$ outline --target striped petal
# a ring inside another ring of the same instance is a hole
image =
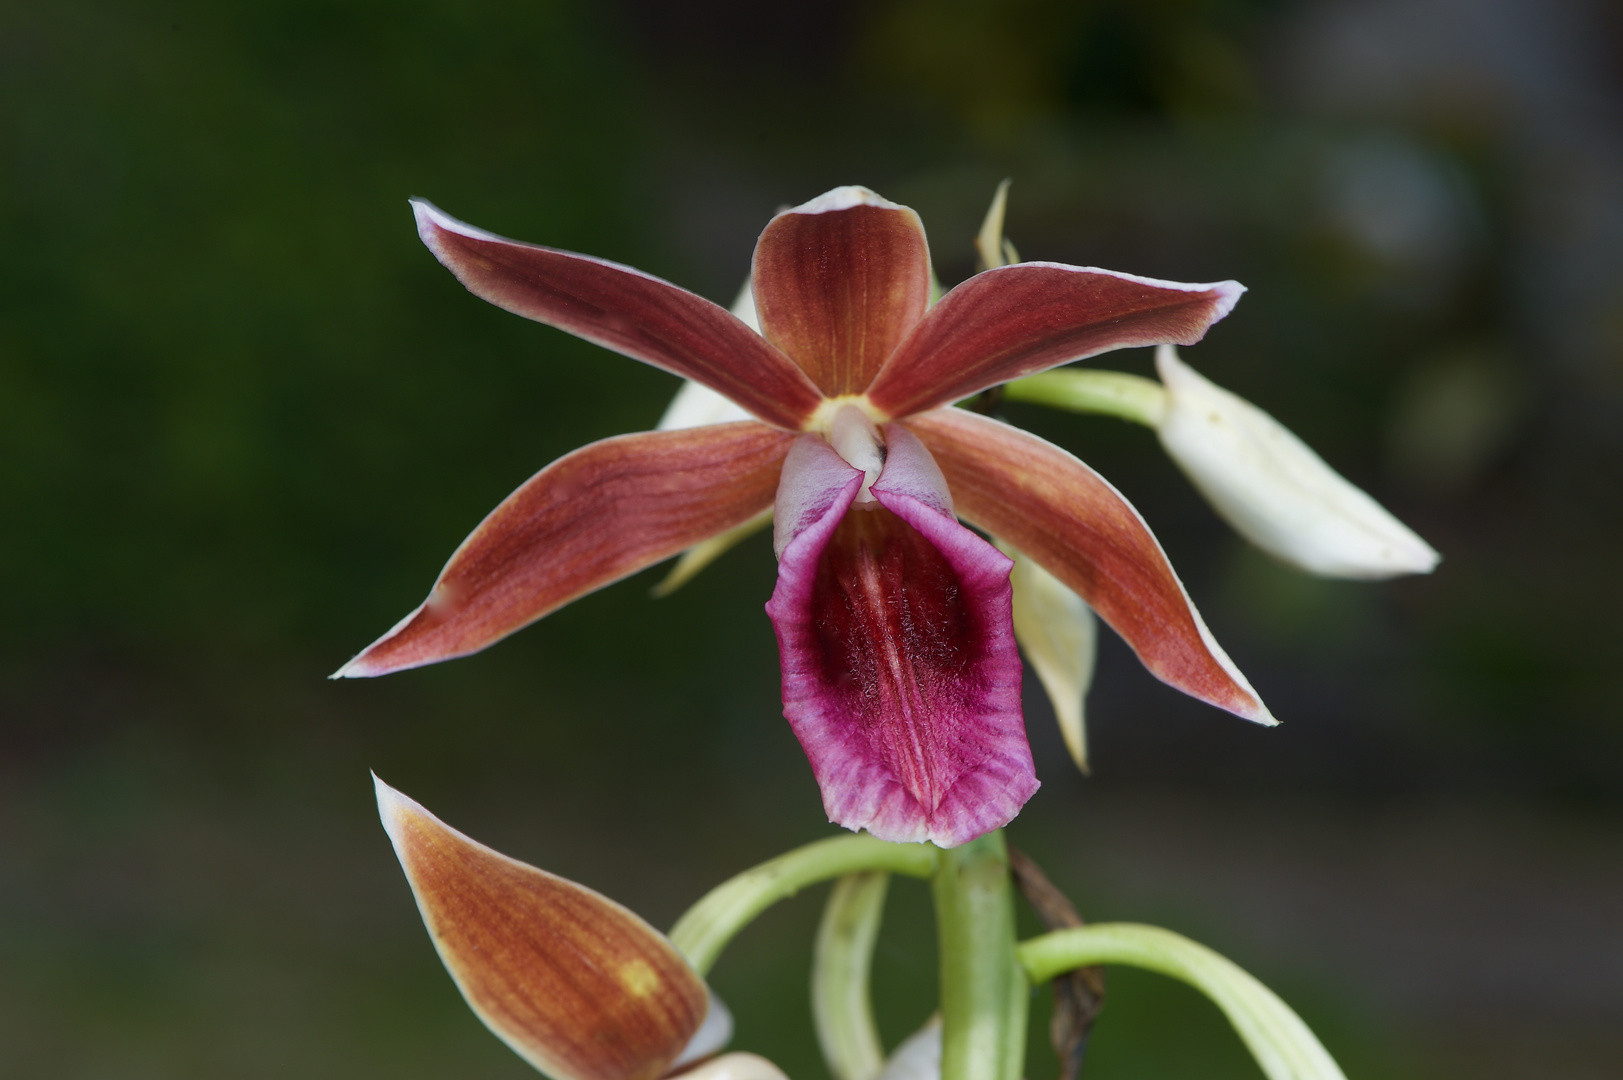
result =
[[[945,295],[889,358],[867,391],[874,406],[893,417],[902,417],[954,402],[997,384],[1114,349],[1164,343],[1191,344],[1201,339],[1209,326],[1228,314],[1245,288],[1237,283],[1185,284],[1056,263],[1030,262],[993,269],[973,276]]]
[[[709,301],[641,271],[604,260],[505,239],[456,220],[424,200],[412,200],[420,235],[431,251],[474,294],[509,311],[552,326],[654,366],[703,383],[766,422],[796,430],[816,408],[822,395],[793,362],[736,318]]]
[[[813,767],[831,821],[893,842],[931,841],[945,848],[963,843],[1010,821],[1038,787],[1020,709],[1020,665],[1010,622],[1009,560],[956,520],[940,471],[915,436],[894,423],[884,428],[885,464],[871,489],[875,502],[852,508],[866,477],[816,436],[803,436],[785,462],[776,515],[781,556],[778,584],[767,610],[778,633],[786,714]]]
[[[764,336],[795,361],[827,396],[862,393],[896,346],[925,314],[931,288],[929,253],[922,224],[914,210],[889,202],[862,187],[841,187],[775,217],[762,233],[755,250],[752,278],[754,299]]]
[[[691,1060],[719,1050],[731,1032],[725,1011],[714,1009],[705,984],[664,937],[631,911],[586,887],[509,858],[446,826],[419,804],[374,778],[380,814],[440,957],[476,1016],[526,1061],[557,1080],[656,1080],[684,1056]],[[703,1030],[705,1046],[693,1045]]]
[[[959,512],[967,521],[1008,541],[1081,596],[1132,647],[1152,674],[1185,693],[1264,725],[1276,723],[1254,690],[1212,637],[1151,532],[1133,507],[1109,484],[1078,459],[1046,441],[995,420],[958,409],[941,409],[907,420],[937,460],[950,485]]]
[[[373,676],[473,653],[571,601],[749,520],[772,505],[782,460],[795,437],[753,421],[621,436],[588,445],[549,465],[502,502],[459,547],[441,573],[428,599],[391,631],[340,670],[335,677]]]

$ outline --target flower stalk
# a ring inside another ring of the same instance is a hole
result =
[[[940,999],[943,1028],[942,1080],[1020,1080],[1024,1068],[1026,1017],[1029,996],[1026,975],[1016,955],[1013,896],[1006,845],[1000,829],[940,855],[940,866],[932,882],[940,945]]]
[[[674,925],[668,937],[698,974],[706,975],[730,940],[770,905],[796,895],[801,889],[823,881],[862,871],[886,871],[925,880],[935,875],[939,850],[927,844],[891,844],[863,834],[815,842],[781,855],[744,872],[714,888],[690,908]]]
[[[1158,381],[1122,372],[1079,368],[1063,368],[1037,374],[1006,384],[1003,388],[1005,400],[1030,403],[1076,412],[1108,415],[1156,429],[1162,421],[1167,405],[1166,391]]]
[[[882,871],[867,871],[842,877],[832,888],[822,919],[814,948],[811,987],[812,1011],[819,1044],[834,1080],[873,1080],[885,1066],[885,1055],[873,1014],[870,989],[871,965],[889,883],[889,874]]]
[[[1170,931],[1156,927],[1122,923],[1057,930],[1022,943],[1017,952],[1025,973],[1036,984],[1077,968],[1100,964],[1124,964],[1157,972],[1184,981],[1206,995],[1225,1013],[1269,1080],[1345,1080],[1344,1074],[1304,1022],[1276,994],[1236,965],[1210,949]]]

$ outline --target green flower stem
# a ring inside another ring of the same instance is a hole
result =
[[[872,1011],[870,992],[871,964],[890,877],[883,871],[868,871],[843,877],[832,887],[815,942],[811,986],[812,1010],[819,1043],[833,1080],[873,1080],[884,1066],[884,1052]]]
[[[1124,373],[1092,369],[1061,368],[1018,379],[1003,386],[1005,400],[1028,402],[1071,411],[1111,415],[1153,428],[1159,425],[1165,410],[1166,392],[1160,383],[1154,380]]]
[[[1172,932],[1156,927],[1121,923],[1057,930],[1020,944],[1018,958],[1035,984],[1076,968],[1105,963],[1117,963],[1151,970],[1186,982],[1208,996],[1224,1012],[1270,1080],[1346,1080],[1341,1070],[1303,1021],[1271,991],[1232,962],[1208,948]]]
[[[933,886],[940,944],[940,984],[943,1031],[942,1080],[1020,1080],[1024,1066],[1024,1042],[1029,991],[1025,975],[1016,954],[1013,898],[1005,843],[1000,830],[957,848],[942,851]]]
[[[836,877],[867,870],[880,870],[928,880],[936,873],[938,850],[926,844],[891,844],[866,835],[830,838],[793,850],[738,875],[707,893],[679,919],[669,934],[670,940],[701,976],[706,974],[728,942],[766,908],[797,893],[801,888]]]

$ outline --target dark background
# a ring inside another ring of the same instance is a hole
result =
[[[1265,732],[1184,699],[1148,678],[1114,637],[1104,642],[1090,713],[1095,777],[1070,769],[1040,692],[1027,697],[1043,789],[1009,831],[1094,918],[1161,922],[1217,947],[1273,985],[1313,1024],[1353,1078],[1596,1078],[1623,1075],[1623,719],[1618,622],[1623,511],[1623,20],[1600,0],[877,0],[868,4],[294,0],[10,3],[0,7],[0,1073],[8,1077],[523,1077],[529,1070],[477,1024],[438,965],[371,805],[369,767],[481,840],[622,898],[663,927],[715,881],[792,844],[832,833],[776,698],[769,545],[758,537],[669,600],[648,599],[657,570],[588,598],[477,658],[379,681],[333,684],[323,677],[417,603],[456,542],[510,489],[553,457],[594,438],[653,425],[676,380],[473,300],[421,249],[404,199],[416,193],[497,232],[623,260],[725,301],[744,279],[753,239],[775,207],[856,182],[920,210],[948,284],[971,272],[970,239],[997,180],[1014,177],[1008,230],[1022,254],[1192,281],[1238,277],[1252,292],[1187,360],[1275,414],[1446,554],[1435,576],[1372,586],[1311,580],[1251,552],[1216,520],[1141,428],[1011,405],[1006,415],[1080,453],[1124,490],[1156,529],[1211,625],[1285,724]],[[1117,971],[1086,1074],[1098,1079],[1257,1076],[1214,1008],[1165,979]],[[806,1008],[805,966],[822,890],[775,910],[723,957],[714,981],[740,1018],[736,1047],[768,1052],[798,1080],[821,1078]],[[924,889],[897,882],[879,960],[880,1019],[893,1043],[928,1012],[934,965]],[[1148,374],[1142,350],[1094,362]],[[1028,1074],[1052,1075],[1040,1036]]]

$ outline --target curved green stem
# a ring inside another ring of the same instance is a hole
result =
[[[1013,381],[1003,387],[1005,400],[1028,402],[1071,411],[1110,415],[1154,428],[1158,426],[1165,410],[1166,392],[1160,383],[1154,380],[1121,372],[1076,368],[1060,368]]]
[[[884,1052],[871,1007],[870,986],[871,965],[890,877],[882,871],[869,871],[842,877],[831,890],[815,943],[811,987],[812,1011],[819,1044],[834,1080],[872,1080],[884,1067]]]
[[[728,942],[770,905],[795,894],[803,887],[836,877],[867,870],[882,870],[926,880],[936,873],[938,850],[926,844],[892,844],[864,835],[833,838],[809,844],[768,861],[721,884],[700,899],[676,923],[668,937],[701,977],[706,974]]]
[[[1346,1080],[1341,1070],[1303,1021],[1271,991],[1232,962],[1208,948],[1162,928],[1133,924],[1097,924],[1087,927],[1058,930],[1020,944],[1017,956],[1032,981],[1039,983],[1076,968],[1104,963],[1119,963],[1151,970],[1186,982],[1208,996],[1225,1013],[1270,1080]]]
[[[1018,1080],[1023,1074],[1028,986],[1015,949],[1014,905],[1005,844],[1001,831],[995,831],[960,847],[940,852],[940,868],[933,881],[940,945],[940,983],[943,1044],[941,1080]]]

